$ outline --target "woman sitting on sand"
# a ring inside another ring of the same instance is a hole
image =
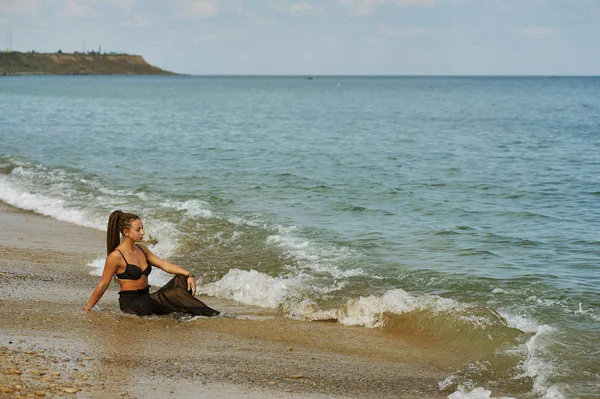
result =
[[[146,247],[136,243],[143,240],[144,232],[143,223],[137,215],[116,210],[109,217],[107,235],[107,257],[101,279],[83,310],[88,311],[100,300],[108,287],[112,277],[116,275],[120,284],[119,300],[120,308],[123,312],[141,315],[162,315],[174,312],[181,312],[203,316],[214,316],[220,313],[209,307],[195,297],[196,287],[194,275],[181,267],[163,260],[156,256]],[[148,277],[154,266],[176,276],[155,293],[149,294]]]

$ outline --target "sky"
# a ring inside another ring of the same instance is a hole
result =
[[[83,51],[122,52],[142,55],[150,64],[179,73],[205,75],[600,75],[600,0],[257,0],[0,0],[0,48],[18,51],[63,52]]]

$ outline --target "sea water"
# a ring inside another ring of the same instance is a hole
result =
[[[439,387],[453,397],[487,397],[492,391],[524,398],[600,398],[600,78],[590,77],[206,77],[181,76],[165,77],[29,77],[0,78],[0,201],[81,225],[104,229],[111,210],[120,209],[141,215],[155,252],[190,268],[199,278],[199,292],[246,304],[277,309],[287,317],[305,320],[332,320],[341,324],[386,329],[437,341],[473,354],[474,361],[450,373]],[[104,261],[101,243],[90,271],[99,275]],[[162,284],[168,276],[153,272],[151,283]]]

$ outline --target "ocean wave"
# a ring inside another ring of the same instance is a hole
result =
[[[272,245],[277,246],[282,249],[285,256],[294,262],[294,267],[309,270],[315,273],[325,273],[336,279],[353,277],[364,275],[365,271],[361,268],[344,269],[340,266],[355,261],[360,258],[360,254],[351,248],[333,245],[328,245],[312,241],[295,234],[297,230],[296,226],[280,226],[276,226],[279,234],[274,234],[267,237],[265,241],[267,245]]]
[[[119,208],[127,209],[146,208],[147,214],[143,215],[149,234],[157,242],[151,247],[160,256],[167,257],[174,253],[179,244],[179,237],[181,233],[175,224],[163,218],[155,207],[140,206],[140,200],[144,203],[148,196],[130,190],[107,187],[94,177],[84,176],[78,172],[65,169],[56,169],[33,163],[10,160],[13,167],[9,174],[0,174],[0,200],[19,208],[33,211],[63,221],[100,230],[105,230],[109,212]],[[102,268],[97,261],[93,261],[91,265],[95,271]],[[133,201],[128,198],[134,197]]]
[[[491,396],[492,392],[482,387],[477,387],[471,390],[469,390],[463,386],[460,386],[458,390],[448,396],[448,399],[486,399],[490,398],[497,399],[516,399],[512,397],[500,396]],[[445,385],[444,383],[440,383],[440,389],[444,389]]]
[[[167,201],[162,203],[163,206],[169,208],[173,208],[180,211],[183,211],[186,218],[201,218],[206,219],[214,217],[214,213],[210,210],[210,206],[207,202],[196,199],[191,199],[184,201]]]
[[[273,308],[280,308],[290,318],[314,321],[331,320],[347,326],[361,326],[369,328],[383,328],[389,331],[409,334],[424,335],[438,339],[465,341],[465,345],[472,345],[472,339],[481,340],[485,346],[493,337],[508,341],[514,341],[524,337],[523,332],[515,328],[510,327],[501,315],[493,309],[463,304],[452,299],[427,294],[415,295],[399,288],[387,291],[381,295],[362,296],[348,299],[341,305],[333,308],[328,307],[326,299],[329,293],[339,292],[350,283],[346,280],[341,280],[334,283],[324,284],[314,274],[303,272],[290,273],[276,277],[253,270],[232,269],[220,279],[207,284],[201,289],[202,293],[231,299],[250,305]]]
[[[353,279],[360,278],[372,280],[377,277],[359,267],[347,267],[362,257],[361,253],[347,247],[322,243],[309,239],[295,226],[258,226],[262,231],[275,230],[273,234],[268,235],[262,244],[278,248],[287,262],[281,274],[274,276],[254,270],[231,269],[224,275],[209,283],[200,282],[199,291],[207,294],[235,300],[249,305],[281,309],[290,318],[315,321],[328,320],[345,325],[384,329],[392,333],[424,336],[450,343],[454,346],[489,355],[491,365],[467,367],[457,372],[453,383],[455,387],[470,380],[472,389],[497,377],[499,372],[493,360],[495,351],[511,348],[525,347],[523,351],[513,350],[510,363],[511,376],[524,386],[530,386],[519,381],[532,381],[531,389],[538,393],[561,392],[550,381],[549,376],[556,372],[553,365],[545,367],[544,347],[547,335],[552,335],[552,331],[545,331],[529,320],[530,325],[514,317],[503,315],[488,307],[473,306],[432,294],[413,294],[399,288],[376,294],[346,298],[344,303],[332,306],[330,299],[352,284]],[[180,248],[182,232],[178,221],[183,219],[195,221],[216,217],[208,203],[198,200],[174,201],[150,204],[147,195],[135,195],[134,191],[122,189],[108,190],[99,182],[85,178],[65,170],[53,170],[42,167],[18,165],[5,175],[0,175],[0,199],[13,205],[81,225],[104,229],[107,210],[117,203],[127,205],[144,204],[145,211],[144,220],[149,232],[157,241],[152,250],[162,257],[169,257]],[[554,300],[530,296],[524,302],[541,307],[559,306]],[[167,274],[159,271],[152,274],[150,284],[158,286],[162,285],[171,277]],[[105,259],[96,259],[90,265],[94,274],[100,275]],[[175,209],[181,218],[174,222],[164,216],[170,209]],[[597,318],[593,311],[581,307],[571,312]],[[548,280],[549,275],[531,275],[523,277],[532,281]],[[107,196],[97,195],[92,206],[83,205],[96,192]],[[515,359],[525,359],[520,370]],[[92,188],[87,192],[79,188],[78,184]],[[240,236],[234,234],[230,236],[232,242]],[[502,294],[502,288],[498,288],[493,294]],[[136,203],[127,198],[134,196]]]
[[[58,220],[65,221],[82,226],[98,229],[103,229],[104,225],[96,215],[72,205],[62,198],[58,198],[48,195],[37,193],[33,193],[24,187],[10,175],[0,175],[0,200],[12,205],[26,210],[30,210],[44,215],[53,217]]]
[[[489,307],[466,304],[452,299],[430,294],[413,294],[399,288],[386,291],[380,295],[360,296],[346,299],[342,304],[332,307],[326,299],[332,294],[339,296],[348,283],[347,281],[325,286],[311,273],[299,272],[273,276],[254,270],[231,269],[222,279],[200,286],[199,293],[231,299],[244,304],[281,310],[285,316],[296,320],[337,322],[342,325],[384,329],[390,333],[408,336],[427,337],[483,360],[467,364],[454,372],[441,386],[458,398],[489,398],[492,391],[533,394],[537,397],[562,398],[560,388],[550,381],[555,372],[556,360],[549,355],[548,347],[553,342],[555,329],[546,325],[541,325],[530,317],[497,311]]]

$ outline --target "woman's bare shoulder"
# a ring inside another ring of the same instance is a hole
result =
[[[115,263],[119,263],[120,260],[122,260],[122,257],[120,253],[117,249],[115,249],[106,257],[107,262]]]

